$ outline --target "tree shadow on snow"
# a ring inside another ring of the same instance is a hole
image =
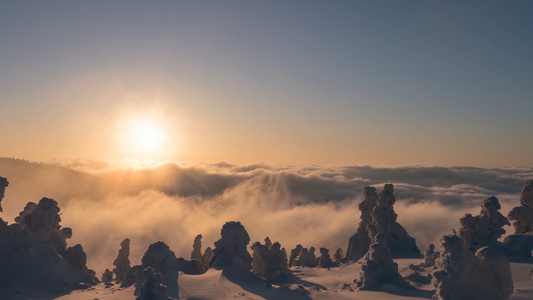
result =
[[[382,284],[377,291],[383,292],[399,296],[410,297],[417,297],[421,298],[432,299],[433,295],[434,295],[436,290],[423,290],[413,287],[413,289],[409,290],[390,284]]]
[[[285,273],[282,280],[271,282],[264,279],[259,275],[248,270],[245,270],[240,266],[234,264],[224,268],[222,271],[223,276],[230,281],[238,285],[244,290],[248,292],[265,298],[270,300],[297,299],[306,300],[311,299],[310,292],[305,288],[317,290],[327,290],[324,286],[314,283],[308,281],[302,280],[290,272]]]

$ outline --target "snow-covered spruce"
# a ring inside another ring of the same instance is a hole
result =
[[[338,263],[342,262],[342,261],[344,257],[343,251],[342,248],[338,248],[334,255],[334,261]]]
[[[430,267],[435,265],[435,261],[440,255],[440,253],[439,252],[435,252],[435,245],[433,244],[429,244],[428,248],[425,250],[424,255],[424,264],[423,262],[424,267]]]
[[[143,272],[138,282],[136,282],[134,295],[136,296],[136,300],[172,300],[177,298],[168,297],[168,290],[167,286],[163,282],[163,278],[160,273],[155,271],[152,267],[147,267]]]
[[[210,268],[221,269],[228,265],[231,265],[235,259],[239,260],[243,265],[249,269],[251,269],[252,258],[248,252],[247,247],[250,241],[249,236],[244,227],[240,222],[231,221],[224,224],[221,230],[221,238],[215,242],[215,248],[213,252],[213,256],[211,259],[209,264]]]
[[[437,269],[433,271],[433,282],[437,289],[436,293],[432,299],[437,300],[500,300],[507,299],[513,294],[513,284],[511,276],[511,268],[506,256],[492,247],[484,247],[480,249],[474,254],[460,237],[454,235],[444,236],[441,240],[441,255],[436,263]]]
[[[533,179],[526,182],[521,193],[520,200],[520,206],[514,208],[509,212],[508,216],[510,221],[513,221],[513,225],[515,229],[515,234],[525,234],[533,231]]]
[[[3,212],[3,207],[2,209],[1,203],[5,195],[5,190],[7,186],[8,188],[9,183],[6,178],[2,177],[0,177],[0,212]]]
[[[485,246],[492,246],[502,251],[503,251],[504,247],[503,243],[496,241],[506,232],[503,228],[504,225],[511,225],[506,217],[502,215],[499,211],[501,207],[497,198],[495,197],[489,197],[482,202],[481,207],[481,213],[477,216],[472,216],[471,214],[467,214],[462,218],[460,219],[461,227],[459,230],[459,236],[467,242],[469,248],[473,251]]]
[[[207,247],[204,252],[204,253],[202,257],[203,263],[203,269],[206,270],[209,268],[209,263],[211,260],[213,256],[213,252],[211,247]]]
[[[201,247],[202,245],[201,240],[203,236],[200,234],[198,234],[195,238],[193,244],[193,250],[191,254],[191,260],[196,260],[202,263],[202,265],[204,264],[203,257],[201,251]]]
[[[113,282],[113,272],[106,268],[102,275],[102,282],[107,285],[111,285]]]
[[[323,247],[319,249],[321,250],[320,251],[321,255],[318,259],[318,266],[322,268],[327,268],[338,267],[338,263],[333,262],[329,254],[329,250]]]
[[[291,250],[291,254],[290,254],[288,266],[291,267],[295,264],[294,263],[300,254],[303,248],[301,244],[298,244],[295,248]]]
[[[394,210],[393,206],[396,201],[394,194],[394,186],[391,184],[385,184],[382,192],[377,195],[375,187],[364,187],[364,199],[360,205],[361,215],[361,220],[357,232],[350,238],[346,258],[349,260],[357,260],[363,256],[367,251],[372,237],[378,234],[383,234],[387,240],[387,244],[391,252],[393,257],[419,257],[421,254],[414,239],[408,235],[407,231],[397,222],[397,215]]]
[[[114,267],[113,272],[115,275],[115,282],[119,283],[122,282],[131,268],[129,259],[130,249],[130,240],[127,238],[121,242],[119,251],[117,257],[113,263]]]
[[[378,290],[381,285],[386,284],[396,285],[402,288],[411,290],[415,288],[405,282],[398,271],[398,265],[393,261],[390,249],[387,246],[387,242],[385,234],[377,234],[374,238],[372,243],[370,246],[368,251],[362,259],[362,270],[360,274],[360,278],[354,281],[349,287],[356,290]]]
[[[350,237],[348,246],[346,254],[346,258],[349,260],[356,261],[365,255],[372,240],[370,236],[367,228],[372,222],[371,212],[376,205],[378,197],[375,187],[366,186],[368,187],[364,187],[363,192],[364,197],[362,202],[358,205],[361,212],[359,227],[354,235]]]

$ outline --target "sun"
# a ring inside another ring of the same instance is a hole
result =
[[[139,124],[134,130],[134,136],[139,147],[146,150],[155,150],[163,146],[165,139],[165,135],[163,130],[154,124],[147,123],[145,124]]]
[[[122,157],[126,157],[140,159],[156,159],[165,157],[170,150],[168,128],[168,124],[161,118],[146,116],[135,116],[131,115],[120,122],[117,133],[118,151]]]

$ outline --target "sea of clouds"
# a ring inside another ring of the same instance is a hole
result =
[[[226,163],[210,164],[177,163],[171,162],[150,164],[129,168],[122,165],[105,162],[75,160],[56,165],[33,163],[21,160],[2,158],[0,162],[0,175],[10,181],[3,204],[4,212],[1,217],[10,224],[28,201],[38,202],[41,197],[52,198],[59,202],[63,227],[72,227],[74,234],[68,244],[81,243],[88,255],[88,265],[100,273],[106,268],[111,268],[121,241],[127,237],[131,239],[131,264],[137,264],[150,243],[164,240],[178,256],[190,258],[193,240],[198,233],[204,235],[203,247],[211,246],[219,237],[221,227],[227,221],[239,221],[245,226],[253,242],[262,240],[268,235],[272,241],[278,241],[289,251],[298,244],[308,247],[327,247],[333,252],[340,247],[346,250],[348,239],[355,231],[359,222],[358,206],[365,186],[375,186],[379,192],[385,183],[394,183],[397,201],[395,207],[399,222],[416,240],[422,252],[429,243],[437,243],[441,237],[459,226],[459,218],[466,213],[478,214],[481,200],[496,195],[502,204],[501,212],[505,215],[515,206],[519,205],[519,195],[525,182],[533,177],[533,168],[426,167],[421,166],[388,168],[365,166],[275,166],[262,164],[241,166]]]

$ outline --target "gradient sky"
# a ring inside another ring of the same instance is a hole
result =
[[[0,155],[42,161],[67,158],[120,159],[128,157],[235,163],[417,165],[529,166],[533,165],[533,1],[198,1],[0,1]],[[145,120],[163,128],[169,138],[158,152],[136,153],[128,142],[132,124]]]

